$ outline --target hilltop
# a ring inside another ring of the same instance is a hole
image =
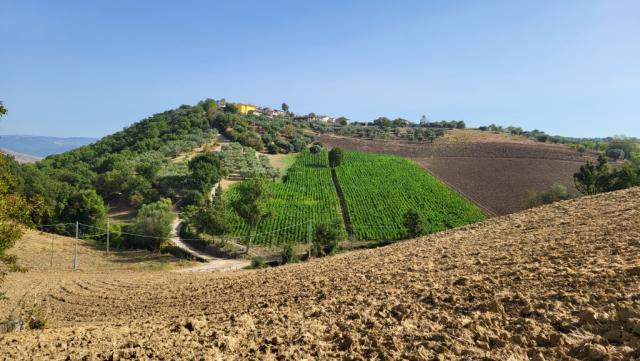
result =
[[[19,163],[23,164],[26,163],[34,163],[42,159],[42,158],[36,156],[28,155],[20,153],[7,149],[0,148],[0,154],[3,153],[12,157]]]
[[[60,273],[55,279],[44,275],[16,274],[9,276],[14,283],[22,277],[39,277],[50,280],[42,285],[41,303],[51,317],[51,329],[0,335],[0,352],[4,358],[125,358],[320,359],[324,358],[439,359],[543,360],[548,359],[632,359],[640,356],[640,202],[640,187],[626,190],[561,202],[378,249],[355,252],[274,269],[235,272],[227,274],[183,275],[160,272]]]
[[[61,153],[92,143],[98,139],[85,137],[58,137],[42,136],[20,135],[0,135],[0,147],[13,152],[31,156],[37,158],[43,158],[50,155]]]

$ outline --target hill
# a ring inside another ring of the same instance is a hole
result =
[[[50,155],[62,153],[94,142],[98,139],[93,138],[79,137],[71,137],[67,138],[43,136],[19,135],[0,135],[0,148],[30,156],[40,158],[46,157]]]
[[[527,207],[527,195],[529,190],[543,191],[547,189],[555,182],[563,183],[569,190],[574,191],[572,176],[588,158],[565,146],[532,141],[521,137],[470,130],[450,130],[447,135],[436,140],[432,143],[418,143],[394,141],[358,139],[325,134],[317,135],[318,140],[332,147],[336,146],[351,150],[391,154],[408,157],[490,213],[496,215],[503,215],[522,210]]]
[[[340,229],[341,237],[346,239],[347,229],[352,229],[356,239],[371,241],[395,240],[408,237],[404,222],[404,215],[410,209],[415,209],[421,216],[425,223],[421,229],[421,233],[431,233],[483,220],[485,216],[479,209],[438,181],[412,162],[401,157],[357,152],[345,152],[342,164],[335,169],[336,177],[332,180],[332,170],[329,165],[328,152],[324,149],[315,154],[307,150],[296,156],[295,161],[281,182],[271,182],[267,183],[271,196],[267,205],[272,215],[259,223],[252,242],[269,245],[293,242],[307,243],[309,221],[312,228],[322,223],[329,224],[335,223]],[[229,209],[233,236],[241,237],[247,234],[247,225]],[[237,195],[234,187],[230,187],[225,204],[230,204]],[[344,197],[344,207],[342,216],[340,197]],[[336,185],[340,186],[340,196]]]
[[[62,273],[41,285],[41,305],[49,311],[52,329],[0,335],[0,356],[8,359],[153,358],[182,359],[457,359],[515,360],[632,359],[640,357],[640,262],[640,187],[554,204],[378,249],[356,252],[274,269],[235,272],[227,274],[187,275],[156,272]],[[15,281],[30,274],[15,274],[10,276]]]
[[[0,153],[3,153],[12,156],[17,162],[22,164],[27,163],[34,163],[42,159],[42,158],[35,156],[28,155],[16,152],[11,150],[0,148]]]

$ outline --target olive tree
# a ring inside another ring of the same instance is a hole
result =
[[[340,148],[332,148],[328,155],[329,159],[329,163],[332,168],[334,168],[338,166],[342,163],[344,155],[344,151]]]
[[[248,253],[250,247],[251,239],[259,222],[269,217],[270,213],[267,208],[266,204],[269,196],[269,191],[265,179],[258,177],[239,183],[236,188],[239,196],[230,204],[236,213],[244,220],[248,227],[245,241],[246,245],[246,253]]]

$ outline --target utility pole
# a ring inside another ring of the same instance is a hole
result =
[[[77,268],[77,256],[78,256],[77,252],[79,233],[79,226],[77,221],[76,220],[75,230],[76,234],[75,239],[74,250],[74,254],[73,269],[76,270]]]
[[[50,266],[52,269],[53,264],[54,252],[54,236],[52,232],[51,237],[51,251]]]
[[[107,256],[109,253],[109,243],[110,239],[109,228],[109,222],[107,219],[106,226],[106,250]]]
[[[311,258],[311,252],[312,234],[312,220],[309,220],[308,223],[307,231],[308,249],[308,260],[312,259]]]

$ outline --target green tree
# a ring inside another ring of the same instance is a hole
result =
[[[587,195],[591,195],[607,191],[610,189],[611,177],[610,169],[606,158],[601,154],[598,159],[598,163],[594,164],[588,160],[585,165],[581,166],[579,171],[573,176],[576,189],[581,193]]]
[[[397,118],[393,120],[393,126],[398,127],[405,127],[409,125],[409,121],[405,119],[401,118]]]
[[[237,114],[239,112],[237,107],[235,104],[231,103],[226,103],[225,106],[225,112],[233,114]]]
[[[191,172],[191,175],[190,179],[194,186],[194,188],[204,193],[208,193],[212,185],[216,183],[220,180],[221,176],[222,161],[219,155],[210,152],[198,156],[189,161],[188,167]]]
[[[611,190],[617,190],[626,189],[631,187],[640,185],[640,167],[634,167],[632,163],[627,161],[623,165],[623,166],[613,171],[612,178],[610,186]]]
[[[315,256],[319,257],[333,254],[338,250],[340,242],[340,229],[341,227],[339,221],[336,220],[331,223],[322,223],[317,225],[315,229],[312,251]]]
[[[334,148],[329,151],[328,157],[329,159],[329,163],[332,168],[334,168],[338,166],[342,163],[344,156],[344,151],[340,148]]]
[[[62,215],[64,221],[71,222],[79,222],[84,224],[101,226],[105,223],[107,211],[103,199],[92,189],[85,189],[77,191],[67,200],[67,204]]]
[[[336,124],[343,125],[341,126],[346,126],[348,123],[348,119],[345,117],[340,117],[336,119]]]
[[[172,230],[172,224],[176,216],[172,211],[172,205],[170,200],[163,199],[154,203],[143,205],[138,214],[131,225],[127,228],[126,233],[133,233],[137,236],[128,236],[125,241],[126,245],[136,248],[146,248],[152,250],[157,250],[163,241],[169,238]]]
[[[288,113],[289,111],[289,106],[288,104],[283,102],[281,105],[281,108],[283,112]]]
[[[292,244],[293,243],[287,243],[282,250],[281,255],[281,264],[285,265],[283,264],[295,263],[298,261],[297,256],[295,253],[295,250]]]
[[[4,116],[5,114],[6,116],[7,110],[4,106],[1,100],[0,102],[0,117]]]
[[[423,221],[421,216],[416,210],[412,208],[407,211],[404,216],[404,225],[407,231],[407,235],[411,238],[417,237],[422,234],[423,230]]]
[[[225,208],[221,204],[213,202],[208,202],[203,206],[199,207],[193,206],[189,206],[185,211],[185,222],[189,227],[193,227],[198,234],[203,233],[210,235],[221,235],[225,233],[229,230],[229,225],[226,216]]]
[[[23,224],[30,224],[30,216],[33,206],[26,201],[23,197],[12,192],[11,189],[16,187],[16,178],[12,175],[10,170],[11,160],[6,156],[0,154],[0,284],[1,284],[7,272],[17,270],[16,257],[12,255],[8,255],[6,252],[13,247],[18,240],[22,237],[23,231]],[[4,296],[0,291],[0,299]],[[5,112],[0,112],[1,117]]]
[[[259,222],[269,217],[270,213],[267,208],[267,201],[269,197],[269,191],[266,182],[263,178],[257,177],[252,179],[244,181],[238,184],[236,189],[238,193],[238,197],[232,202],[231,206],[240,217],[244,220],[248,227],[246,238],[246,251],[248,254],[250,246],[251,239]]]
[[[379,117],[373,121],[373,124],[379,127],[384,128],[388,128],[393,126],[393,122],[389,119],[386,117]]]
[[[625,154],[624,150],[617,148],[608,148],[605,153],[607,157],[608,157],[614,161],[621,160],[625,158]]]

